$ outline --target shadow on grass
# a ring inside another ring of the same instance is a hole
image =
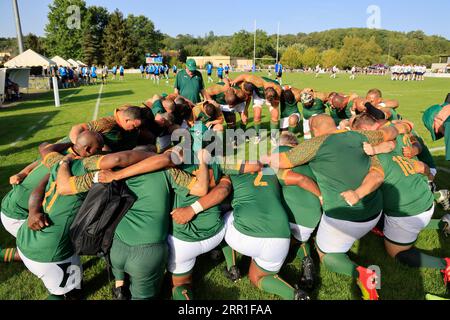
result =
[[[48,112],[43,112],[35,113],[4,116],[0,117],[0,145],[9,145],[12,147],[1,151],[0,155],[7,155],[12,152],[17,152],[16,147],[10,144],[21,143],[21,141],[26,140],[42,129],[46,127],[49,122],[60,112],[58,111],[50,111]],[[24,150],[22,146],[20,149]]]

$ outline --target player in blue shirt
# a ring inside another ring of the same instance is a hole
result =
[[[95,85],[97,82],[97,75],[96,70],[97,72],[97,68],[94,64],[91,68],[91,76]]]
[[[115,66],[112,68],[113,80],[116,80],[117,68],[117,66]]]
[[[283,64],[282,66],[281,62],[279,62],[275,64],[276,81],[278,81],[281,86],[282,84],[282,80],[283,68]]]
[[[159,84],[160,80],[160,67],[157,65],[155,65],[154,73],[156,84],[160,85]]]
[[[176,65],[174,65],[172,69],[175,76],[177,75],[177,73],[178,69]]]
[[[140,65],[141,77],[142,78],[144,78],[145,69],[143,65]]]
[[[124,79],[124,68],[122,65],[119,67],[120,79],[122,82]]]
[[[223,81],[223,75],[224,71],[223,64],[220,64],[218,69],[217,70],[217,74],[220,81]]]
[[[230,66],[227,64],[224,69],[225,71],[225,77],[228,79],[229,78]]]
[[[214,81],[212,77],[213,67],[214,66],[210,63],[208,63],[206,67],[208,79],[208,83],[213,83]]]
[[[68,88],[68,76],[66,68],[61,65],[58,71],[60,76],[63,88]]]

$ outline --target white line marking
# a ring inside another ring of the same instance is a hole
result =
[[[101,96],[103,89],[103,84],[101,84],[96,105],[93,118],[92,120],[96,120],[98,116],[99,108],[101,100]]]
[[[31,132],[34,130],[47,119],[51,116],[46,115],[48,116],[44,116],[38,123],[38,125],[35,125],[27,129],[26,133]],[[15,146],[25,138],[25,136],[20,136],[20,137],[16,139],[17,140],[9,145],[12,147],[14,147]]]
[[[438,170],[443,171],[450,174],[450,169],[445,168],[441,167],[438,167]]]

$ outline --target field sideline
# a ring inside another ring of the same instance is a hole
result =
[[[159,87],[137,75],[126,75],[124,83],[117,80],[104,85],[99,101],[100,85],[61,90],[61,108],[54,108],[52,92],[42,94],[32,101],[26,101],[13,108],[0,108],[0,194],[2,198],[10,189],[9,178],[38,157],[37,147],[45,141],[53,142],[67,135],[72,125],[92,120],[95,115],[98,101],[98,118],[108,115],[117,107],[126,103],[138,105],[155,94],[172,92],[173,80],[167,85],[163,79]],[[354,92],[362,96],[371,88],[381,88],[385,98],[399,99],[401,115],[415,123],[417,131],[422,135],[430,148],[443,147],[443,142],[432,143],[421,121],[423,111],[430,106],[442,102],[449,91],[449,79],[427,79],[423,82],[392,82],[388,77],[370,76],[359,76],[353,81],[349,80],[348,75],[340,74],[337,79],[330,79],[327,74],[315,79],[313,74],[290,74],[284,74],[283,83],[300,88],[310,87],[320,91]],[[381,268],[381,300],[424,300],[426,293],[445,296],[447,292],[439,271],[410,269],[394,262],[384,251],[383,240],[369,234],[354,246],[350,255],[356,262],[364,266],[377,265]],[[245,276],[237,285],[230,282],[223,275],[224,261],[215,262],[207,255],[198,258],[194,274],[194,297],[200,300],[271,300],[279,298],[264,293],[253,287]],[[45,299],[47,295],[44,285],[21,264],[0,264],[0,300],[36,300]],[[320,267],[320,282],[312,295],[312,299],[329,300],[360,300],[360,292],[354,281],[346,277],[333,274]],[[103,261],[95,258],[84,258],[84,287],[87,300],[112,299],[111,288]],[[421,234],[417,246],[433,255],[450,257],[450,239],[446,239],[436,231],[426,230]],[[437,178],[438,187],[450,190],[450,165],[443,159],[444,151],[438,151],[434,153],[440,170]],[[300,272],[299,261],[290,259],[280,273],[289,283],[296,283]],[[16,241],[0,226],[0,247],[13,246]],[[247,274],[250,259],[245,258],[238,260],[243,276]],[[166,280],[162,298],[170,299],[170,285]],[[265,108],[263,127],[268,128],[269,121],[268,112]],[[440,218],[444,213],[438,209],[434,218]]]

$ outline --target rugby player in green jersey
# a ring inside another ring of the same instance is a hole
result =
[[[355,242],[364,236],[376,226],[381,217],[382,207],[381,193],[378,189],[382,182],[374,173],[381,168],[376,158],[371,158],[364,153],[363,142],[369,142],[375,145],[395,139],[399,133],[409,133],[412,129],[408,123],[400,123],[392,127],[386,127],[374,132],[337,131],[334,119],[327,115],[319,115],[311,119],[311,128],[314,138],[304,142],[286,153],[276,154],[261,160],[275,167],[286,169],[309,163],[310,168],[317,179],[323,198],[323,208],[324,212],[319,227],[316,240],[319,256],[327,268],[334,272],[350,276],[356,278],[363,295],[363,299],[370,300],[379,299],[376,290],[376,275],[374,271],[355,264],[350,260],[347,254]],[[367,179],[369,187],[358,190],[361,200],[357,205],[350,205],[345,197],[346,190],[355,190]]]
[[[302,90],[288,86],[283,88],[280,101],[280,127],[281,131],[288,131],[292,133],[296,133],[298,131],[298,127],[302,118],[301,114],[298,107],[298,104],[301,100],[301,91]]]
[[[66,156],[55,152],[52,147],[40,148],[40,152],[44,165],[51,171],[39,184],[30,196],[28,220],[20,228],[17,235],[18,252],[25,266],[42,281],[50,294],[49,299],[62,299],[75,289],[80,289],[82,274],[80,259],[74,254],[69,235],[69,228],[89,189],[95,176],[95,171],[130,165],[148,157],[148,153],[135,151],[131,151],[103,156],[92,156],[85,159],[71,154]],[[91,132],[92,138],[101,144],[101,136]]]
[[[15,238],[19,229],[26,220],[28,216],[28,204],[29,198],[32,192],[38,185],[41,180],[49,173],[49,169],[40,160],[34,162],[21,171],[17,176],[10,179],[13,184],[13,188],[3,199],[1,205],[1,220],[4,228]],[[40,148],[48,147],[57,152],[62,152],[76,154],[86,158],[99,152],[102,147],[92,133],[84,132],[78,136],[76,145],[72,145],[71,143],[54,145],[44,144]],[[20,257],[15,248],[0,249],[0,261],[6,262],[21,261]]]
[[[277,295],[286,300],[309,300],[307,293],[300,289],[296,289],[283,280],[278,274],[283,265],[289,250],[291,236],[288,215],[282,203],[280,180],[285,185],[294,185],[304,188],[319,197],[321,193],[314,181],[304,175],[293,172],[279,172],[278,176],[271,168],[262,168],[260,164],[247,164],[243,161],[237,165],[228,164],[224,161],[224,173],[229,175],[232,183],[233,189],[232,211],[225,216],[226,231],[225,240],[230,247],[237,252],[252,258],[248,276],[254,286],[269,293]]]
[[[334,94],[329,98],[328,103],[330,106],[330,114],[334,121],[336,126],[340,126],[341,121],[350,119],[356,114],[357,110],[364,107],[364,99],[360,98],[356,94],[348,95],[349,96],[338,94]],[[341,130],[345,128],[340,127]]]
[[[296,252],[296,256],[302,261],[302,272],[299,283],[301,288],[312,290],[315,283],[315,269],[314,262],[311,256],[309,241],[310,237],[317,227],[320,221],[322,214],[321,202],[318,197],[302,188],[295,186],[288,186],[282,182],[282,198],[284,206],[289,216],[289,222],[292,236],[296,242],[294,248]],[[273,151],[273,153],[286,152],[290,150],[298,145],[298,141],[293,133],[283,133],[280,138],[280,146]],[[302,174],[315,181],[315,177],[308,165],[304,165],[290,169],[296,173]],[[285,171],[285,174],[290,171]]]
[[[437,171],[435,163],[429,150],[414,130],[411,133],[398,136],[395,141],[386,142],[377,146],[365,145],[365,151],[370,155],[385,153],[393,153],[397,156],[401,156],[411,159],[419,160],[427,164],[427,169],[429,169],[429,183],[432,184]],[[395,125],[396,121],[392,122],[385,120],[377,120],[367,114],[364,113],[357,116],[351,123],[351,128],[355,130],[376,131],[383,127]],[[436,202],[441,205],[446,211],[450,210],[450,193],[446,190],[433,190]]]
[[[449,284],[450,276],[450,258],[439,258],[426,254],[414,247],[419,235],[429,224],[434,213],[434,196],[428,186],[427,178],[421,174],[424,170],[425,163],[404,157],[393,152],[377,155],[383,170],[376,173],[384,180],[381,190],[383,197],[383,212],[385,216],[384,228],[385,246],[387,253],[401,263],[414,268],[428,268],[440,270],[444,275],[445,286]],[[359,201],[357,194],[353,192],[352,204]]]
[[[252,94],[253,98],[254,124],[257,136],[256,143],[260,143],[260,138],[259,133],[261,126],[262,112],[262,108],[264,104],[268,105],[271,116],[270,129],[275,131],[275,132],[279,130],[279,118],[280,114],[279,105],[282,92],[282,88],[279,83],[271,79],[265,78],[261,78],[254,75],[244,74],[239,76],[231,82],[232,87],[235,85],[242,86],[243,90],[248,93],[248,85],[253,86]],[[271,138],[275,138],[273,134]]]
[[[317,92],[312,89],[306,88],[301,93],[300,102],[302,103],[303,111],[303,116],[304,120],[303,123],[303,127],[304,139],[308,140],[312,138],[309,125],[309,120],[314,116],[326,113],[326,104],[328,100],[328,94],[319,92]]]

